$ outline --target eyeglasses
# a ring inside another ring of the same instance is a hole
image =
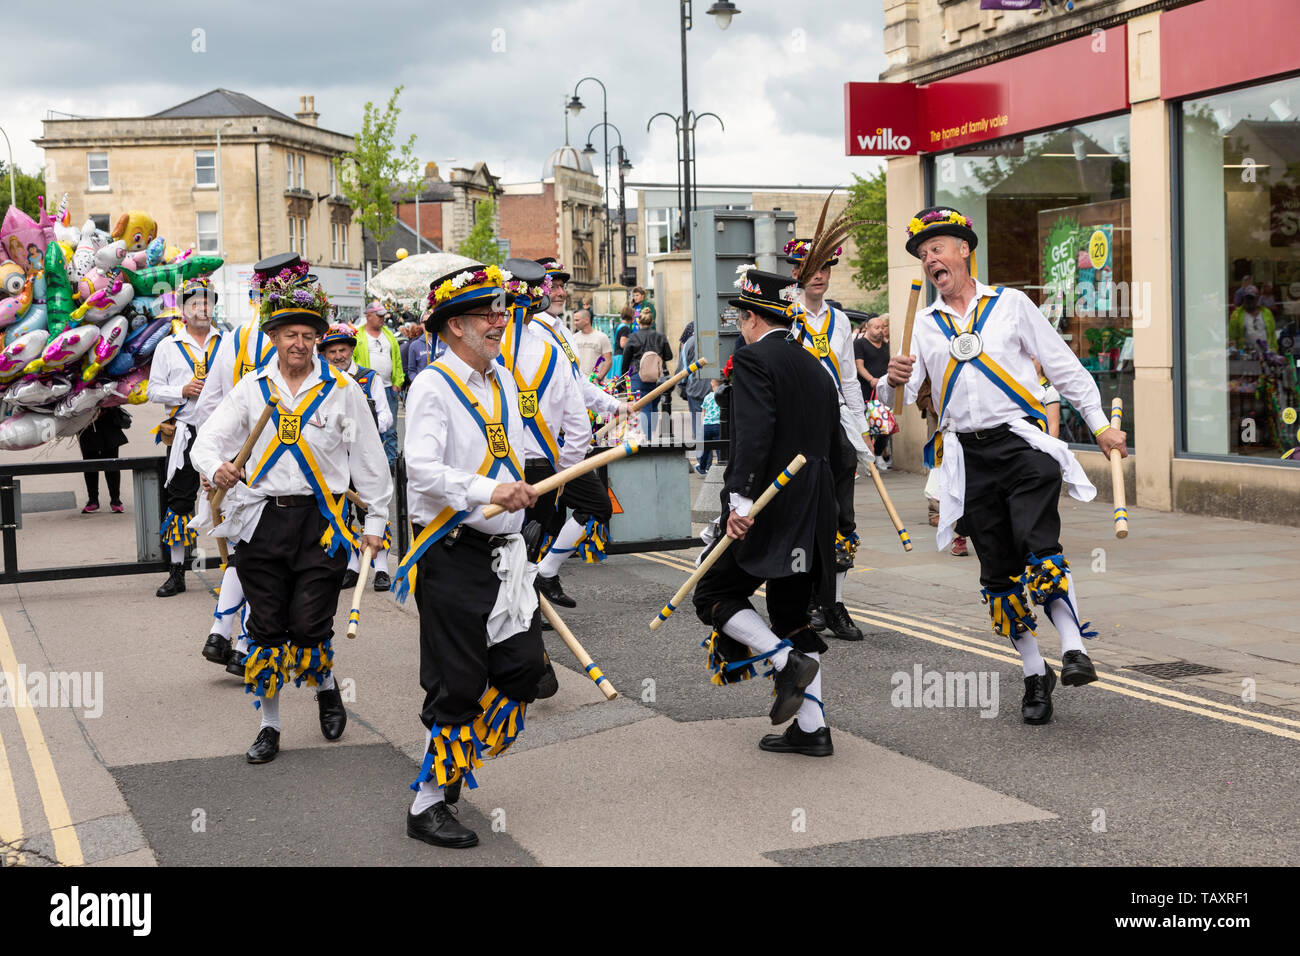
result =
[[[481,318],[491,323],[501,319],[506,319],[507,313],[503,310],[494,310],[487,312],[474,312],[468,311],[461,314],[467,317]]]

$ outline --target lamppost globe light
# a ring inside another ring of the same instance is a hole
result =
[[[628,172],[633,169],[633,165],[625,155],[621,162],[620,167],[624,172]]]
[[[726,30],[729,26],[733,16],[742,12],[729,0],[718,0],[708,9],[707,14],[715,17],[718,27],[722,30]]]
[[[567,106],[570,115],[576,118],[585,107],[578,96],[575,93],[571,98]]]
[[[593,145],[589,141],[581,152],[585,155],[590,156],[597,154]]]

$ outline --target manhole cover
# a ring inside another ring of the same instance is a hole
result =
[[[1181,661],[1128,666],[1123,669],[1140,672],[1151,677],[1169,680],[1187,677],[1213,674],[1226,673],[1220,668]]]

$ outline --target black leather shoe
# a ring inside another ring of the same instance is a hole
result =
[[[842,602],[837,602],[827,609],[826,622],[834,637],[846,641],[862,641],[864,636],[860,629],[851,620],[845,606]]]
[[[551,577],[545,577],[539,574],[535,578],[536,588],[554,605],[569,608],[576,608],[576,602],[563,591],[558,575]]]
[[[346,726],[346,711],[341,700],[341,695],[337,686],[329,690],[319,690],[316,694],[319,710],[320,728],[325,739],[331,741],[339,739],[342,735]]]
[[[226,665],[226,672],[243,680],[245,675],[245,663],[247,655],[237,652],[232,649],[230,657]]]
[[[386,572],[377,572],[374,578],[373,585],[373,589],[378,592],[386,592],[390,590],[391,584],[390,575]]]
[[[262,727],[253,744],[246,753],[247,762],[254,764],[261,764],[270,762],[276,757],[279,751],[280,732],[270,727]]]
[[[445,786],[444,791],[444,800],[449,805],[454,805],[458,803],[461,794],[464,777],[457,778],[454,782]]]
[[[538,683],[535,693],[535,699],[546,699],[554,696],[558,691],[559,685],[557,676],[548,655],[544,651],[545,671]]]
[[[205,659],[214,663],[225,665],[230,660],[232,652],[229,640],[219,634],[214,633],[209,634],[201,653]]]
[[[357,571],[347,570],[344,575],[340,585],[340,589],[344,590],[355,587],[359,576]]]
[[[821,609],[814,601],[809,607],[808,611],[810,619],[810,626],[817,632],[821,632],[827,629],[827,623]]]
[[[156,590],[156,596],[164,598],[174,596],[185,591],[185,564],[170,564],[170,571],[168,579]]]
[[[1076,650],[1064,652],[1062,659],[1063,664],[1060,679],[1061,683],[1066,686],[1081,686],[1096,681],[1098,677],[1093,664],[1085,652]]]
[[[804,699],[804,690],[815,677],[819,668],[819,662],[796,650],[790,650],[785,667],[776,672],[775,679],[776,696],[770,712],[771,722],[775,725],[783,724],[795,716]]]
[[[1040,725],[1050,722],[1053,712],[1051,694],[1057,682],[1056,674],[1046,664],[1046,674],[1024,677],[1025,691],[1022,703],[1022,717],[1025,724]]]
[[[408,813],[406,830],[408,836],[438,847],[453,848],[471,848],[479,843],[477,835],[458,821],[453,810],[444,802],[439,802],[428,808],[419,814]]]
[[[796,721],[791,723],[784,733],[765,735],[759,742],[760,750],[778,753],[795,753],[816,757],[829,756],[833,754],[833,748],[829,727],[823,727],[811,733],[802,731]]]

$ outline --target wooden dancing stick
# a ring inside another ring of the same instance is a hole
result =
[[[632,404],[629,415],[639,412],[641,408],[670,389],[690,374],[708,365],[708,358],[700,358],[686,368],[679,371]],[[617,419],[613,419],[594,434],[596,439],[602,438],[617,423]]]
[[[672,614],[705,574],[727,550],[734,539],[726,535],[724,527],[722,538],[648,626],[655,631]],[[775,495],[791,481],[794,476],[807,462],[803,454],[798,454],[790,463],[764,491],[754,503],[748,516],[752,519],[770,502]]]
[[[1128,536],[1128,517],[1126,505],[1125,490],[1120,453],[1118,448],[1111,450],[1109,457],[1113,490],[1115,536],[1122,540]],[[1121,424],[1123,403],[1121,398],[1117,397],[1112,400],[1111,413],[1111,426],[1119,431]]]
[[[270,420],[275,403],[268,402],[233,462],[237,469],[243,469],[251,456],[254,446]],[[227,492],[226,488],[218,488],[211,499],[211,507],[215,523],[220,523],[220,506]]]
[[[357,493],[353,489],[348,489],[345,493],[346,499],[362,510],[369,512],[369,508],[365,504]]]
[[[914,320],[918,305],[920,293],[923,285],[922,280],[915,279],[911,282],[911,287],[905,321],[900,355],[908,355],[910,351]],[[892,411],[895,416],[899,415],[902,409],[906,383],[895,391]],[[883,486],[878,485],[881,489],[883,495]],[[897,527],[902,527],[895,521]]]
[[[587,675],[594,681],[607,700],[613,700],[619,696],[609,680],[601,671],[564,622],[546,597],[539,593],[538,597],[541,611],[556,632],[579,661]]]
[[[911,539],[896,510],[888,493],[875,463],[871,462],[869,466],[870,474],[889,517],[899,536],[905,551],[909,552],[913,549]]]
[[[534,486],[539,496],[546,494],[573,479],[638,451],[637,443],[629,440],[561,471],[539,482]],[[482,518],[493,518],[506,510],[502,505],[490,504],[483,509]]]
[[[347,635],[348,639],[354,639],[358,630],[361,598],[366,585],[371,561],[375,555],[375,549],[367,548],[361,551],[361,562],[357,580],[353,593]]]

